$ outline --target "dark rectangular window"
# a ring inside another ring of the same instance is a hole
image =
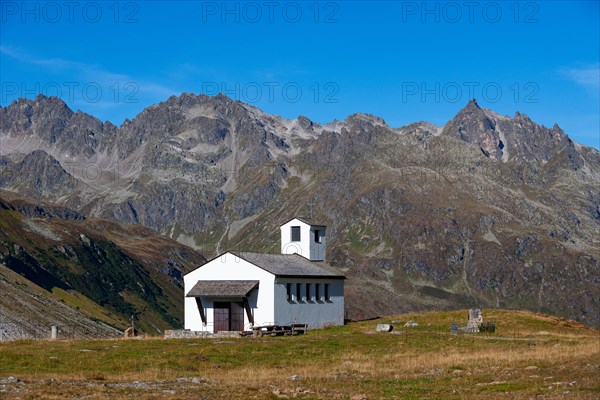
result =
[[[306,301],[311,301],[312,299],[310,293],[310,288],[311,284],[310,283],[306,283]]]
[[[297,301],[301,301],[302,297],[301,296],[301,285],[302,284],[298,283],[296,285],[296,299]]]
[[[321,284],[317,283],[315,285],[315,299],[316,301],[320,301],[321,300],[320,295],[320,285]]]
[[[314,239],[315,243],[321,243],[321,239],[320,230],[314,230]]]
[[[324,297],[325,301],[330,301],[329,286],[329,284],[327,283],[325,284],[324,285]]]
[[[300,226],[292,226],[291,229],[291,241],[294,242],[299,242],[301,239],[301,235]]]
[[[286,286],[286,296],[288,301],[292,301],[293,300],[292,298],[291,287],[291,283],[287,283]]]

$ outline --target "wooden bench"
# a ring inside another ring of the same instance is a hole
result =
[[[292,324],[291,326],[292,334],[302,334],[306,333],[308,329],[308,325],[306,324]]]

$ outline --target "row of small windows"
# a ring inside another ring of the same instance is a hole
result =
[[[286,283],[287,300],[291,302],[294,301],[320,301],[327,302],[331,301],[329,290],[329,284],[327,283],[322,284],[318,283],[310,284],[312,283],[304,283],[306,284],[298,283],[294,284],[290,283]],[[302,286],[306,287],[303,294],[302,292]],[[295,293],[292,291],[295,285]]]

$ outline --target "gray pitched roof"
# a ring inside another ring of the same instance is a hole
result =
[[[316,261],[311,261],[297,254],[280,254],[260,253],[238,252],[231,252],[232,254],[253,264],[277,276],[297,277],[338,278],[344,279],[346,277],[339,272],[334,270],[330,265],[324,262]]]
[[[222,280],[211,280],[209,281],[198,281],[186,295],[186,297],[197,297],[201,296],[220,297],[246,297],[252,290],[258,286],[259,281],[244,281]]]
[[[326,227],[326,225],[322,224],[307,218],[303,217],[295,217],[288,220],[284,223],[282,225],[286,224],[294,219],[297,219],[309,225],[322,227]]]

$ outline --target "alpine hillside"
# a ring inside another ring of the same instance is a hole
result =
[[[0,188],[39,201],[53,202],[82,215],[146,227],[195,249],[208,258],[227,250],[279,252],[279,225],[294,216],[306,216],[328,225],[328,262],[346,274],[347,317],[354,318],[430,309],[466,308],[471,306],[516,308],[553,313],[600,328],[600,152],[572,141],[559,126],[543,127],[517,111],[512,118],[483,108],[473,99],[443,127],[420,121],[396,129],[377,116],[360,113],[322,125],[302,116],[290,121],[221,95],[212,97],[186,93],[152,106],[119,127],[70,108],[59,98],[39,96],[34,100],[21,99],[0,110]],[[90,246],[78,233],[72,237],[74,253]],[[17,223],[3,218],[2,235],[12,232]],[[143,253],[146,242],[130,238],[132,247]],[[109,249],[108,241],[93,238],[93,246]],[[156,313],[160,313],[161,296],[156,295]],[[94,232],[103,236],[108,228],[98,227]],[[14,258],[14,245],[3,252]],[[8,211],[12,218],[24,219],[14,211]],[[42,236],[36,227],[28,230]]]
[[[61,327],[61,337],[106,337],[122,335],[123,329],[129,326],[131,315],[135,316],[135,324],[141,331],[155,334],[171,327],[181,327],[183,322],[182,275],[204,262],[204,258],[190,248],[168,239],[147,228],[87,217],[67,208],[25,198],[10,192],[0,191],[0,322],[3,338],[48,338],[51,324]]]

